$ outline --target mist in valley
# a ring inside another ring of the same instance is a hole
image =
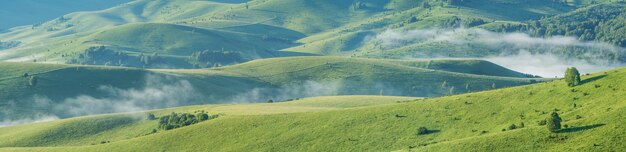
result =
[[[438,29],[416,30],[387,30],[375,35],[367,37],[365,42],[369,43],[373,43],[380,47],[383,51],[389,50],[409,48],[413,46],[421,46],[425,45],[436,46],[440,46],[442,50],[451,49],[450,52],[464,52],[464,55],[456,56],[448,56],[444,53],[431,53],[438,55],[430,56],[421,54],[399,57],[401,58],[416,59],[440,59],[444,58],[475,59],[479,59],[489,61],[503,66],[519,72],[531,74],[549,78],[558,77],[562,77],[565,70],[569,67],[576,67],[583,73],[592,73],[623,66],[626,58],[626,48],[615,46],[607,43],[601,42],[580,41],[576,37],[564,36],[556,36],[544,38],[538,37],[533,37],[524,33],[503,33],[493,32],[482,29],[461,29]]]

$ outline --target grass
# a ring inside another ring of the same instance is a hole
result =
[[[149,70],[133,68],[23,63],[0,63],[0,93],[2,93],[0,107],[3,111],[0,115],[3,119],[14,119],[32,116],[52,114],[64,118],[76,115],[50,107],[70,99],[86,96],[96,99],[109,99],[113,94],[102,87],[123,91],[140,91],[147,87],[154,86],[159,90],[161,86],[174,85],[178,82],[188,82],[192,90],[208,98],[186,99],[190,101],[177,101],[179,106],[199,104],[233,102],[263,102],[271,99],[278,100],[324,95],[386,95],[432,97],[450,94],[492,89],[494,82],[497,88],[527,84],[542,79],[530,79],[519,73],[488,62],[471,60],[419,61],[389,60],[336,57],[287,57],[252,61],[242,64],[210,69],[182,70]],[[35,87],[29,85],[30,76],[36,76],[39,82]],[[255,91],[261,91],[259,96],[254,97]],[[450,92],[450,87],[455,87],[454,92]],[[163,105],[153,108],[165,108]],[[29,77],[22,77],[27,72]],[[445,81],[447,86],[441,87]],[[468,83],[471,88],[465,88]]]
[[[527,150],[546,151],[596,151],[625,150],[620,140],[626,133],[621,125],[624,103],[620,98],[626,91],[617,84],[625,83],[626,69],[619,69],[582,77],[586,83],[576,87],[569,87],[561,80],[525,86],[430,99],[418,99],[411,102],[399,102],[354,108],[274,114],[253,114],[262,110],[255,106],[303,106],[315,103],[314,107],[345,107],[340,104],[351,97],[327,97],[310,101],[304,100],[284,103],[245,105],[232,105],[235,113],[247,113],[251,115],[226,114],[217,119],[182,128],[129,139],[113,140],[108,144],[95,145],[81,144],[64,144],[49,146],[44,142],[29,147],[15,148],[10,144],[3,144],[3,150],[18,151],[133,151],[137,150],[154,151],[186,150],[197,151],[245,151],[249,150],[262,151],[305,151],[314,149],[324,151],[388,151],[392,150],[419,151],[453,151],[460,150],[483,151],[487,150],[506,151],[523,151]],[[558,133],[550,133],[545,126],[540,126],[536,122],[544,119],[556,109],[569,127]],[[21,132],[22,128],[36,128],[44,130],[43,126],[61,123],[69,119],[0,129],[0,132],[11,130]],[[417,136],[416,129],[422,125],[438,132]],[[161,112],[155,111],[159,115],[173,111],[183,112],[197,110],[189,106],[179,109],[166,109]],[[522,124],[526,127],[513,130],[501,131],[512,124]],[[206,105],[204,110],[217,113],[225,111],[213,110],[214,105]],[[235,106],[242,106],[249,110],[236,110]],[[11,139],[19,136],[5,136]],[[32,130],[22,132],[38,132]],[[142,123],[157,123],[140,121]],[[73,118],[78,120],[87,118]],[[52,136],[48,139],[57,139]]]
[[[385,54],[362,55],[363,51],[373,51],[363,43],[368,35],[388,29],[418,29],[439,27],[442,23],[455,16],[465,19],[479,17],[487,20],[510,21],[523,21],[565,12],[571,10],[569,6],[555,4],[551,2],[518,3],[506,0],[494,0],[483,2],[466,2],[462,5],[429,9],[419,7],[419,1],[396,0],[374,1],[364,1],[365,8],[355,9],[352,1],[340,2],[329,0],[310,1],[302,0],[255,0],[244,3],[244,1],[215,1],[171,2],[141,0],[131,2],[100,11],[74,13],[66,15],[61,19],[56,19],[31,28],[25,27],[12,30],[0,35],[4,41],[15,40],[24,42],[23,46],[3,51],[0,60],[25,62],[36,59],[40,62],[55,63],[65,63],[67,58],[62,56],[78,53],[91,46],[106,45],[119,51],[126,51],[132,55],[141,52],[145,53],[160,52],[171,68],[187,68],[191,66],[183,62],[192,52],[206,50],[222,50],[242,52],[243,56],[248,59],[314,54],[335,55],[352,55],[356,51],[358,56],[378,57],[386,58]],[[405,21],[414,16],[420,18],[418,22],[409,24]],[[518,8],[513,10],[506,8]]]

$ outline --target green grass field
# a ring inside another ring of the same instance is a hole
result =
[[[0,29],[0,151],[82,152],[139,151],[433,151],[626,151],[625,141],[626,87],[626,67],[582,76],[582,85],[569,87],[564,80],[540,77],[508,69],[533,69],[528,64],[543,64],[536,68],[543,70],[577,66],[584,72],[623,65],[622,34],[609,32],[623,29],[622,8],[626,5],[620,0],[568,0],[564,1],[520,0],[205,0],[185,1],[163,0],[133,0],[102,10],[70,13],[51,20],[8,29]],[[542,122],[556,111],[563,119],[564,128],[558,132],[550,132]],[[0,2],[9,9],[0,11],[0,18],[6,12],[14,13],[18,3]],[[520,63],[497,58],[526,54],[531,57],[519,57]],[[588,15],[607,15],[601,19],[584,19]],[[418,133],[423,126],[429,130],[424,134]],[[524,25],[545,29],[525,29]],[[506,67],[491,62],[495,58]],[[75,9],[73,4],[64,9]]]
[[[219,51],[238,51],[247,60],[262,58],[314,54],[347,56],[354,55],[388,59],[390,54],[364,53],[377,50],[364,45],[365,38],[388,29],[413,29],[438,28],[454,17],[464,19],[479,18],[487,20],[492,24],[492,20],[517,22],[567,12],[573,7],[552,2],[534,1],[530,3],[522,3],[505,0],[493,0],[482,2],[467,2],[462,5],[435,7],[428,9],[420,7],[422,1],[392,0],[364,0],[358,8],[354,2],[346,1],[320,0],[316,1],[296,0],[211,1],[172,2],[138,0],[100,11],[72,13],[48,22],[29,27],[16,28],[0,35],[3,41],[15,40],[23,42],[22,46],[6,50],[0,55],[0,61],[34,61],[52,63],[66,63],[68,56],[78,53],[92,46],[105,45],[116,51],[124,52],[134,55],[141,53],[150,54],[158,51],[167,62],[169,68],[188,68],[192,66],[182,61],[194,52],[206,50]],[[418,17],[418,22],[406,23],[410,17]],[[402,53],[395,53],[391,56],[397,57]],[[512,11],[509,7],[517,8]],[[485,5],[485,3],[498,5]]]
[[[160,131],[155,134],[146,135],[158,122],[143,120],[142,114],[119,114],[82,117],[56,121],[2,128],[0,132],[12,132],[3,135],[4,140],[0,144],[7,151],[213,151],[304,151],[312,150],[331,151],[391,151],[395,150],[412,151],[456,151],[462,149],[476,151],[619,151],[624,149],[621,140],[626,133],[621,125],[624,105],[621,99],[626,90],[620,86],[626,76],[624,68],[590,75],[583,77],[583,86],[569,87],[561,80],[525,86],[430,99],[419,99],[388,97],[371,97],[363,96],[310,98],[284,103],[240,105],[213,105],[186,107],[150,111],[158,116],[172,112],[189,112],[201,109],[213,114],[224,115],[217,119],[169,131]],[[545,118],[556,109],[568,127],[559,133],[552,133],[536,123]],[[437,132],[425,135],[416,135],[416,130],[421,125]],[[518,125],[525,123],[523,128],[511,130],[505,129],[512,124]],[[112,141],[106,144],[90,145],[101,141]],[[71,127],[91,125],[99,127]]]
[[[0,63],[0,92],[4,95],[0,96],[1,117],[13,119],[40,115],[53,114],[63,118],[78,115],[52,106],[68,102],[85,102],[79,100],[110,101],[115,102],[145,100],[134,96],[138,93],[149,93],[148,91],[164,91],[163,98],[178,101],[161,101],[167,103],[152,103],[140,104],[140,107],[161,108],[174,106],[216,103],[236,103],[263,102],[269,100],[280,100],[325,95],[388,95],[430,97],[507,87],[527,84],[544,80],[529,77],[525,75],[488,62],[475,60],[421,60],[417,61],[369,59],[340,57],[289,57],[257,60],[237,65],[208,69],[180,70],[148,70],[135,68],[22,63]],[[177,94],[168,94],[170,87],[182,87],[188,90],[183,97],[165,98]],[[33,86],[29,84],[32,75],[38,78],[37,84]],[[166,102],[173,102],[172,106]]]

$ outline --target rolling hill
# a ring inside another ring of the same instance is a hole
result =
[[[51,115],[63,118],[98,113],[118,112],[198,104],[217,103],[235,103],[264,102],[270,100],[281,101],[298,98],[325,95],[386,95],[431,97],[528,84],[544,80],[507,69],[485,61],[467,60],[415,61],[370,59],[335,57],[290,57],[250,61],[244,64],[208,69],[182,70],[147,70],[134,68],[22,63],[1,63],[0,96],[2,112],[0,116],[4,119],[28,118]],[[75,111],[62,110],[66,106],[75,107]],[[142,96],[154,97],[148,99]]]
[[[435,0],[421,1],[393,0],[362,0],[356,1],[304,0],[202,1],[185,2],[181,1],[159,1],[138,0],[100,11],[71,13],[48,22],[27,27],[15,28],[0,35],[0,41],[11,42],[20,44],[6,49],[0,53],[0,61],[33,61],[51,63],[63,63],[104,65],[108,62],[72,62],[67,56],[76,55],[91,47],[104,45],[109,47],[111,52],[124,52],[131,57],[156,52],[162,52],[164,63],[159,66],[144,66],[150,68],[186,68],[211,66],[198,66],[185,60],[195,52],[207,50],[218,52],[241,52],[242,57],[248,59],[309,55],[313,54],[346,56],[351,55],[378,58],[393,58],[399,55],[363,53],[378,50],[365,45],[367,37],[388,29],[406,29],[447,28],[465,25],[467,21],[481,20],[481,25],[499,25],[503,22],[519,22],[562,13],[572,10],[572,6],[549,1],[533,1],[526,3],[503,0],[483,1],[466,1],[459,4],[448,5],[442,1]],[[145,67],[135,62],[118,65],[133,67]],[[465,52],[451,52],[451,56],[456,57]],[[491,6],[484,3],[498,4]],[[505,9],[511,7],[519,9]]]
[[[618,69],[584,76],[582,86],[568,87],[564,81],[554,81],[531,85],[437,98],[411,100],[405,98],[383,97],[339,97],[307,98],[291,102],[242,105],[209,105],[147,111],[161,117],[173,112],[191,112],[203,110],[213,114],[221,114],[219,118],[172,130],[159,130],[155,133],[150,133],[158,124],[158,120],[145,120],[145,113],[133,113],[92,116],[10,127],[0,129],[5,140],[0,142],[1,150],[12,151],[172,151],[182,150],[203,151],[246,151],[250,150],[267,151],[306,151],[311,149],[326,151],[389,151],[393,150],[412,151],[456,151],[460,150],[487,151],[619,151],[626,149],[621,143],[625,133],[623,127],[624,102],[620,98],[626,92],[619,84],[623,83],[626,76],[626,70]],[[560,114],[566,127],[557,133],[552,133],[538,122],[548,117],[553,110]],[[426,127],[433,131],[424,135],[416,135],[418,127]],[[379,104],[370,105],[371,101],[379,101]],[[296,106],[292,108],[283,109],[282,106]],[[307,109],[312,107],[319,108],[315,110]],[[512,123],[518,126],[511,128]],[[351,106],[355,104],[367,106]]]

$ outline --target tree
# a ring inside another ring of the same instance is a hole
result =
[[[154,114],[150,113],[148,114],[147,115],[147,120],[155,120],[156,118]]]
[[[31,76],[29,80],[29,85],[32,86],[36,86],[38,82],[38,78],[35,76]]]
[[[547,122],[547,126],[549,131],[557,133],[561,128],[561,123],[562,119],[559,116],[557,112],[553,112],[550,117],[546,120]]]
[[[417,131],[417,135],[421,135],[428,134],[429,131],[428,130],[426,127],[419,127]]]
[[[209,119],[209,117],[207,113],[199,113],[198,115],[197,113],[197,117],[200,121],[204,121]]]
[[[570,67],[572,68],[568,68],[565,73],[565,79],[568,85],[568,86],[573,87],[581,84],[581,80],[579,71],[574,67]]]

